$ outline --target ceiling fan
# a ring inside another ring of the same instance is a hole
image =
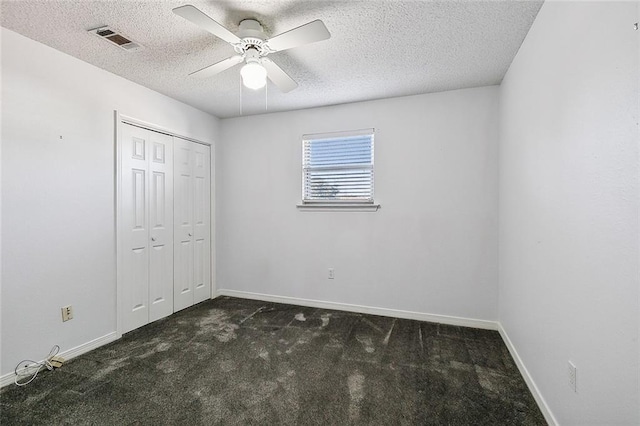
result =
[[[246,19],[240,22],[238,34],[233,33],[192,5],[186,5],[173,9],[174,13],[186,19],[232,45],[237,54],[189,74],[200,77],[210,77],[241,63],[245,63],[240,72],[244,86],[255,90],[265,86],[267,77],[283,92],[288,92],[297,87],[297,83],[281,68],[266,56],[270,54],[330,38],[330,34],[323,22],[318,19],[268,39],[260,23],[252,19]]]

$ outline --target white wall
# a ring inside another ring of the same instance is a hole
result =
[[[558,422],[563,425],[639,425],[638,276],[638,57],[640,33],[633,30],[633,23],[638,21],[638,2],[545,2],[501,86],[500,143],[500,321]],[[574,393],[568,385],[567,360],[572,360],[578,368],[578,393]]]
[[[2,28],[2,306],[2,350],[0,374],[9,373],[22,358],[43,359],[55,343],[64,351],[116,331],[116,290],[114,162],[114,110],[165,127],[185,136],[212,142],[217,138],[218,119],[214,117]],[[60,307],[73,304],[75,319],[62,324]]]
[[[221,142],[217,147],[217,280],[218,288],[283,296],[487,320],[497,320],[497,111],[498,89],[496,86],[222,120]],[[303,134],[358,129],[375,127],[375,197],[382,207],[378,212],[336,212],[300,211],[295,207],[301,200],[301,139]],[[328,267],[335,267],[335,280],[327,280]]]

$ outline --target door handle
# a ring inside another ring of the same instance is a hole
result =
[[[156,238],[155,237],[151,237],[151,241],[154,242],[156,241]]]
[[[192,235],[192,233],[188,233],[188,236],[191,237]]]

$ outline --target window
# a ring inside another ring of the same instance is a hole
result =
[[[303,205],[344,204],[373,204],[374,176],[374,129],[356,131],[322,134],[303,135]]]

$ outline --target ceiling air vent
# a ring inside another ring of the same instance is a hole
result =
[[[107,26],[103,26],[95,29],[88,30],[88,32],[101,38],[106,40],[115,45],[125,50],[130,51],[140,49],[141,45],[137,43],[132,41],[121,33],[112,28]]]

